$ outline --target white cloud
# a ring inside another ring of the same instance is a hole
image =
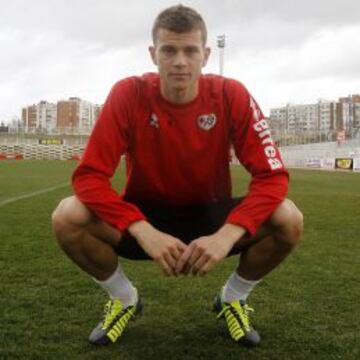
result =
[[[103,102],[113,83],[122,77],[155,70],[150,61],[147,51],[152,23],[157,13],[165,7],[179,2],[174,0],[160,0],[155,2],[108,0],[100,1],[86,0],[36,0],[30,3],[24,0],[0,1],[0,48],[2,52],[0,59],[0,121],[20,114],[21,107],[44,99],[52,101],[71,96],[78,96],[94,102]],[[323,0],[294,2],[283,0],[225,0],[211,5],[205,0],[187,1],[183,3],[195,7],[204,17],[209,27],[209,42],[213,49],[213,53],[205,72],[218,72],[218,53],[216,47],[216,36],[224,32],[228,36],[225,58],[225,74],[240,80],[251,90],[266,113],[273,107],[289,102],[315,101],[321,97],[335,99],[340,96],[360,92],[360,28],[358,20],[360,5],[358,0],[334,0],[330,3]]]
[[[276,49],[272,48],[261,51],[251,48],[244,51],[240,49],[227,63],[227,74],[234,77],[237,73],[250,90],[254,89],[261,99],[260,103],[267,112],[270,107],[274,107],[289,102],[313,102],[320,98],[327,98],[335,101],[338,97],[360,92],[360,31],[360,25],[356,26],[351,25],[343,28],[329,28],[321,29],[310,37],[305,42],[287,47]]]
[[[360,25],[341,28],[332,28],[320,30],[316,33],[305,43],[293,52],[287,54],[284,58],[280,58],[278,65],[278,76],[284,77],[292,81],[295,77],[304,79],[309,78],[313,79],[322,78],[333,77],[337,78],[360,77]]]

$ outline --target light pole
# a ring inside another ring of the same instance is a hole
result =
[[[221,35],[218,35],[217,38],[217,46],[219,49],[219,73],[222,77],[224,69],[224,59],[225,41],[225,34]]]

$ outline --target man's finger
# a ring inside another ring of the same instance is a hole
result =
[[[177,249],[181,252],[179,253],[183,253],[188,247],[186,244],[179,240],[176,245]]]
[[[209,260],[209,256],[204,254],[201,254],[203,255],[199,257],[195,263],[191,268],[190,271],[191,271],[193,275],[198,275],[199,272],[202,268]]]
[[[177,261],[181,256],[183,252],[187,249],[187,245],[185,244],[181,241],[177,239],[175,240],[177,240],[175,245],[169,249],[170,252],[175,259]],[[174,265],[174,269],[175,271],[175,267]]]
[[[171,247],[170,249],[169,247],[169,253],[171,256],[175,261],[175,263],[176,263],[181,254],[179,250],[175,247]],[[175,266],[174,267],[175,269]]]
[[[189,258],[190,257],[192,252],[192,249],[189,245],[181,255],[177,262],[175,269],[175,272],[178,274],[183,271],[184,266],[187,262]]]
[[[158,262],[163,271],[166,276],[170,276],[173,275],[173,271],[172,270],[165,260],[164,258],[161,258]]]
[[[205,275],[213,268],[216,263],[217,262],[213,259],[211,258],[203,265],[202,265],[198,271],[198,275],[200,276],[204,276]]]
[[[164,255],[164,258],[167,264],[171,269],[173,275],[175,272],[176,262],[176,258],[170,253],[168,253]]]
[[[196,247],[195,249],[194,247],[190,257],[185,265],[185,267],[183,271],[183,273],[187,275],[191,270],[193,266],[198,260],[202,256],[202,252],[200,249]]]

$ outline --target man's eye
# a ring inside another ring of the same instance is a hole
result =
[[[189,47],[191,48],[187,48],[186,47],[185,52],[187,55],[192,55],[197,53],[198,51],[198,49],[194,47]]]
[[[175,49],[170,47],[164,47],[163,49],[162,47],[162,52],[165,54],[171,54],[175,53]]]

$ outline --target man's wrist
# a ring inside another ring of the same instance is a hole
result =
[[[229,241],[233,245],[234,245],[246,234],[247,230],[244,228],[240,226],[228,223],[225,223],[217,232],[217,234],[223,238],[225,240]]]
[[[144,220],[138,220],[140,221],[136,221],[129,225],[128,230],[128,231],[130,234],[131,235],[137,239],[139,239],[144,232],[147,232],[153,228],[151,224],[148,222]]]

